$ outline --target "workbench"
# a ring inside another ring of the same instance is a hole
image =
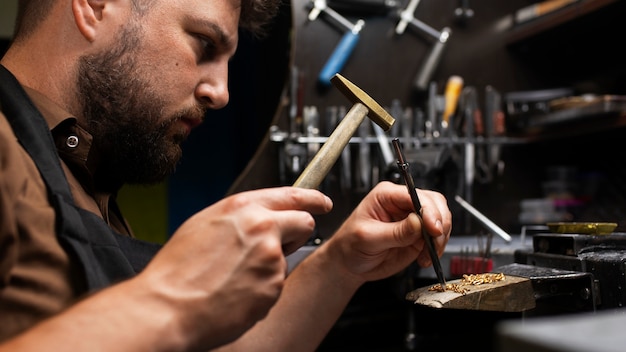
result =
[[[496,329],[496,351],[517,352],[523,351],[546,352],[623,352],[626,345],[626,334],[624,334],[624,326],[626,326],[626,309],[618,309],[592,313],[583,313],[572,315],[529,318],[520,321],[516,320],[506,321],[499,324]]]

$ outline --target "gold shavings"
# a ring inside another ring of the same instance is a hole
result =
[[[446,286],[446,290],[444,291],[452,291],[460,294],[464,294],[469,290],[466,288],[462,287],[462,285],[458,284],[450,284],[448,283],[444,286]],[[444,292],[441,287],[441,284],[436,284],[428,289],[429,291],[433,291]]]
[[[484,273],[482,274],[464,274],[462,278],[459,283],[450,284],[446,284],[445,290],[465,295],[464,294],[470,290],[462,286],[466,286],[473,285],[475,286],[484,284],[493,283],[505,280],[505,275],[502,273]],[[436,284],[427,290],[432,291],[445,292],[442,288],[441,284]]]
[[[465,284],[480,285],[486,283],[493,283],[498,281],[502,281],[506,278],[503,273],[484,273],[482,274],[464,274],[461,283]]]

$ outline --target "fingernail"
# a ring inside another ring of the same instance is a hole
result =
[[[443,232],[443,226],[440,220],[437,220],[436,223],[436,227],[438,230],[440,235],[441,235],[445,234]]]
[[[326,207],[329,211],[330,210],[333,208],[333,202],[331,198],[327,196],[325,196],[326,198]]]

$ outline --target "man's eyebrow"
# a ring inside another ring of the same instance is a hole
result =
[[[207,33],[213,33],[216,37],[220,45],[231,48],[234,44],[233,42],[219,25],[212,21],[207,20],[194,16],[188,15],[185,19],[186,22],[190,24],[194,28],[198,28]]]

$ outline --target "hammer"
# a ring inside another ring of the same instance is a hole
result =
[[[331,83],[347,97],[354,104],[351,108],[297,179],[293,185],[295,187],[308,188],[312,189],[317,188],[332,167],[351,138],[365,118],[367,116],[387,132],[396,120],[389,114],[375,101],[366,93],[354,84],[339,74],[337,73],[331,79]]]

